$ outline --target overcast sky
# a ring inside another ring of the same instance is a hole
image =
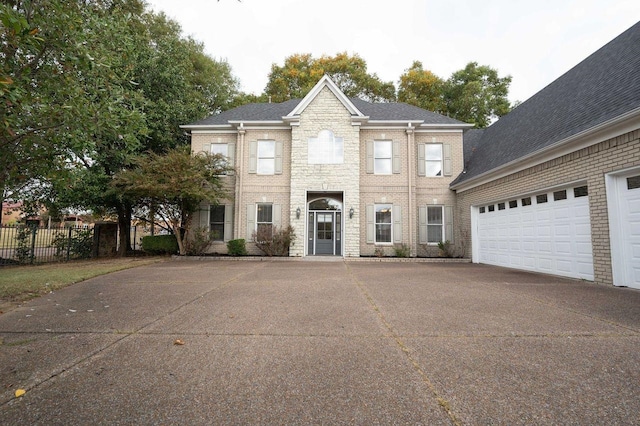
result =
[[[369,73],[375,73],[384,81],[398,82],[400,76],[415,60],[422,61],[424,68],[445,79],[471,61],[496,68],[501,76],[511,75],[510,101],[524,101],[592,53],[640,20],[640,0],[541,0],[531,1],[509,0],[438,0],[241,0],[146,0],[154,12],[162,11],[181,24],[184,33],[203,43],[207,54],[229,63],[244,92],[259,94],[264,90],[272,63],[283,65],[286,57],[298,53],[310,53],[315,58],[325,55],[334,56],[340,52],[359,55],[366,61]]]

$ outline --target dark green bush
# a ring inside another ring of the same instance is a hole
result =
[[[86,259],[91,257],[93,248],[93,232],[91,229],[73,228],[71,232],[67,231],[56,233],[51,243],[52,246],[56,248],[56,257],[63,259],[65,258],[82,259]]]
[[[228,250],[228,254],[232,256],[240,256],[247,255],[246,245],[244,239],[236,239],[228,241],[227,246]]]
[[[177,241],[175,235],[168,235],[146,236],[142,238],[142,247],[143,251],[153,254],[174,254],[178,253],[178,246]]]

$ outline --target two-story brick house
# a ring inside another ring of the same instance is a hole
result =
[[[347,257],[369,256],[380,251],[392,256],[396,247],[407,246],[412,256],[434,256],[439,241],[450,241],[454,254],[471,257],[472,261],[632,287],[640,288],[640,23],[636,24],[486,129],[470,129],[470,125],[402,103],[372,103],[349,98],[325,75],[304,99],[275,104],[250,104],[183,126],[192,134],[192,151],[223,152],[235,166],[236,174],[225,177],[232,197],[219,206],[202,205],[200,224],[216,231],[219,241],[211,251],[225,253],[227,240],[241,237],[248,241],[259,226],[294,226],[298,237],[290,256],[329,255]]]
[[[347,97],[328,76],[324,76],[304,99],[275,104],[250,104],[219,114],[183,127],[191,132],[193,152],[205,151],[227,155],[235,168],[235,174],[224,177],[232,197],[218,206],[202,205],[199,224],[219,231],[211,251],[225,253],[225,241],[243,237],[248,243],[249,252],[257,252],[250,239],[259,226],[293,227],[298,235],[290,256],[331,255],[349,257],[373,255],[378,248],[388,255],[394,254],[394,247],[405,246],[415,257],[437,254],[437,242],[449,240],[455,245],[455,194],[448,186],[463,170],[463,131],[471,126],[453,119],[402,103],[371,103]]]

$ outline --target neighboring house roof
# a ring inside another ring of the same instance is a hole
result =
[[[465,137],[465,171],[452,183],[452,187],[504,168],[517,161],[551,149],[591,130],[612,122],[617,118],[640,111],[640,21],[587,58],[509,113],[484,130],[480,136],[476,133],[466,132]],[[470,158],[466,156],[467,152],[473,152]]]
[[[439,125],[466,128],[472,125],[404,103],[372,103],[356,98],[346,98],[328,76],[324,76],[304,99],[294,99],[280,103],[257,103],[244,105],[181,127],[187,129],[210,126],[215,127],[225,126],[229,127],[240,122],[247,123],[271,123],[275,122],[284,123],[286,118],[288,119],[296,117],[320,91],[323,87],[327,87],[332,90],[350,112],[353,117],[365,122],[412,122],[418,125]]]

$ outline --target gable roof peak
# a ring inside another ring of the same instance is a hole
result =
[[[306,108],[319,94],[325,87],[329,89],[344,106],[349,112],[353,116],[364,118],[366,117],[353,103],[327,74],[325,74],[311,90],[288,115],[283,118],[288,119],[298,117]]]

